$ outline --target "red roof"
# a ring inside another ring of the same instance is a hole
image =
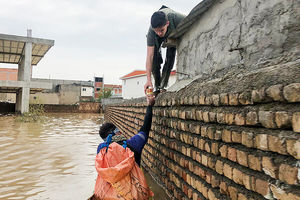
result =
[[[145,75],[146,77],[146,71],[144,70],[134,70],[134,71],[120,78],[121,79],[126,79],[135,77],[139,76],[143,76]],[[176,74],[176,70],[172,70],[170,75],[174,75]]]
[[[134,71],[120,78],[121,79],[125,79],[138,76],[146,75],[146,71],[144,70],[134,70]]]

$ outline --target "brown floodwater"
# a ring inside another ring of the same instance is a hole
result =
[[[97,175],[94,165],[94,161],[98,144],[101,140],[98,134],[99,126],[103,121],[103,116],[98,114],[46,114],[44,121],[37,123],[26,123],[15,121],[16,116],[0,116],[0,199],[14,200],[19,199],[87,199],[93,192],[95,181]]]
[[[94,165],[94,161],[98,144],[103,141],[98,135],[99,127],[103,122],[103,115],[95,114],[59,113],[48,114],[43,117],[43,122],[33,123],[29,123],[19,122],[14,115],[8,116],[0,116],[0,200],[15,200],[19,199],[34,200],[47,200],[45,199],[58,200],[68,199],[83,200],[92,195],[97,174]],[[153,180],[146,172],[147,183],[155,194],[155,200],[168,199],[165,193]]]

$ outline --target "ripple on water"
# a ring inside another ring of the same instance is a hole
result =
[[[95,114],[71,114],[47,114],[43,122],[39,123],[24,123],[16,122],[14,116],[9,116],[1,117],[0,124],[0,178],[0,199],[63,199],[66,194],[71,194],[70,198],[77,199],[85,199],[92,193],[95,180],[97,174],[94,165],[95,154],[97,146],[100,141],[98,133],[99,127],[103,121],[103,117]]]

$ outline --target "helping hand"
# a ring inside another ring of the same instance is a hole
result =
[[[148,95],[146,96],[148,105],[153,106],[155,103],[155,97],[152,93],[152,95]]]
[[[147,96],[147,92],[146,91],[148,87],[152,87],[153,89],[153,86],[151,80],[148,80],[144,86],[144,92]]]

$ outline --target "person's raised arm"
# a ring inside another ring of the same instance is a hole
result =
[[[146,69],[147,81],[145,85],[144,86],[144,92],[146,95],[146,90],[148,87],[152,87],[153,89],[153,86],[151,78],[152,67],[154,52],[154,46],[147,46],[147,50],[146,65]]]

